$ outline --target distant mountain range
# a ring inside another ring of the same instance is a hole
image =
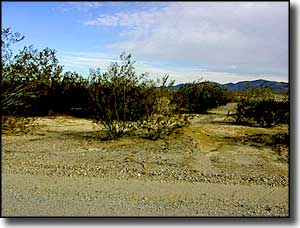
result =
[[[268,81],[269,80],[258,79],[260,80],[247,81],[243,81],[235,83],[230,83],[222,84],[216,83],[230,91],[242,91],[248,88],[261,88],[268,87],[272,88],[273,91],[277,93],[287,93],[289,88],[289,87],[288,83],[284,82]],[[183,84],[179,84],[172,87],[172,89],[176,90],[185,85],[185,83],[181,83]]]
[[[247,81],[243,81],[236,83],[229,83],[221,85],[223,86],[230,91],[240,91],[244,90],[248,88],[261,88],[268,87],[272,88],[273,91],[279,93],[284,93],[288,92],[289,87],[288,83],[282,82],[270,81],[259,79],[260,80]]]

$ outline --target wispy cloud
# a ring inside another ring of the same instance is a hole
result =
[[[55,8],[57,9],[64,12],[75,11],[80,11],[85,12],[93,9],[97,9],[101,7],[102,5],[102,3],[100,2],[64,2],[66,3],[61,3]]]
[[[286,81],[288,80],[284,77],[276,75],[261,75],[245,74],[225,72],[221,72],[211,71],[207,69],[200,68],[194,67],[164,67],[158,66],[150,62],[146,61],[137,61],[135,65],[136,71],[139,74],[147,72],[152,79],[159,78],[167,74],[177,83],[191,82],[198,79],[215,81],[220,83],[235,82],[243,80],[253,80],[262,78],[266,78],[270,80],[281,81]],[[118,56],[103,54],[105,53],[83,52],[63,52],[58,55],[60,62],[64,65],[66,70],[70,70],[75,69],[86,75],[88,74],[88,68],[100,68],[104,71],[109,67],[112,62],[120,62]]]
[[[210,2],[174,2],[159,9],[146,9],[141,11],[125,12],[120,12],[113,14],[105,14],[91,20],[86,21],[85,24],[91,26],[108,26],[124,28],[120,34],[120,40],[107,46],[116,52],[125,51],[130,52],[139,57],[149,59],[156,59],[167,62],[175,62],[179,64],[189,63],[206,65],[212,70],[223,71],[230,69],[243,74],[279,74],[287,77],[288,71],[288,3],[284,2],[220,2],[216,3]]]
[[[158,17],[162,16],[160,11],[149,10],[147,11],[138,12],[132,13],[118,13],[111,15],[103,15],[95,19],[90,20],[85,22],[85,24],[89,25],[110,26],[123,26],[134,27],[138,27],[142,26],[146,24],[149,26],[150,25],[154,25],[160,23],[157,19],[157,15]]]
[[[119,61],[118,59],[113,56],[107,55],[107,54],[88,52],[62,52],[57,54],[60,59],[61,64],[67,67],[68,68],[74,68],[74,67],[87,69],[92,68],[96,68],[100,67],[100,68],[105,70],[112,62],[116,62]]]

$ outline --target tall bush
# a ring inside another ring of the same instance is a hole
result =
[[[108,71],[102,73],[100,69],[91,70],[89,80],[90,94],[94,102],[94,119],[98,122],[104,125],[104,126],[108,131],[109,135],[113,138],[119,137],[131,128],[133,122],[143,118],[147,111],[144,107],[148,107],[146,103],[150,100],[146,96],[146,84],[140,81],[146,76],[144,75],[137,76],[133,65],[134,63],[131,59],[131,55],[125,55],[124,52],[121,56],[121,65],[114,63],[109,67]]]
[[[136,131],[140,133],[144,136],[152,139],[156,139],[163,134],[168,132],[160,129],[174,129],[175,127],[173,123],[176,118],[170,103],[171,95],[166,85],[168,77],[164,77],[158,84],[153,81],[146,78],[147,74],[137,75],[135,71],[134,63],[131,59],[131,55],[125,55],[124,52],[121,56],[121,64],[113,63],[105,73],[99,69],[91,70],[89,80],[89,88],[91,97],[94,102],[94,120],[104,126],[111,138],[117,138],[129,132]]]
[[[58,63],[55,50],[46,48],[41,51],[33,48],[33,46],[25,47],[15,56],[11,60],[5,67],[5,72],[2,79],[2,90],[4,94],[9,94],[5,97],[17,97],[17,102],[11,103],[10,99],[6,108],[4,111],[10,113],[14,113],[18,115],[28,116],[37,115],[45,115],[53,113],[55,108],[55,101],[57,97],[62,68]]]
[[[11,115],[15,114],[22,109],[26,108],[26,102],[24,99],[25,96],[29,95],[27,86],[16,82],[15,78],[11,76],[13,76],[13,70],[11,66],[11,59],[13,54],[12,47],[13,44],[19,42],[25,38],[19,32],[13,32],[11,28],[2,28],[1,33],[2,40],[1,41],[1,106],[2,114]]]

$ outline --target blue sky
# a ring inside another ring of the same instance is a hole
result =
[[[23,41],[15,45],[14,49],[18,50],[24,46],[32,44],[40,50],[46,47],[56,49],[60,64],[64,65],[64,70],[76,71],[84,75],[88,74],[89,69],[98,67],[105,70],[112,61],[117,61],[121,52],[131,53],[136,61],[136,68],[139,73],[148,72],[152,78],[160,77],[167,74],[178,83],[192,81],[200,78],[223,83],[257,79],[261,78],[269,80],[282,81],[288,81],[288,2],[2,2],[2,27],[11,27],[14,31],[22,33],[25,37]]]

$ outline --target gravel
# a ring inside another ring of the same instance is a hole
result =
[[[256,185],[247,186],[243,185],[231,185],[204,183],[168,182],[134,180],[115,180],[99,178],[75,177],[54,177],[23,175],[14,175],[3,175],[3,193],[2,212],[3,216],[267,216],[265,217],[276,216],[285,217],[289,215],[288,208],[288,192],[287,187],[272,187]]]
[[[27,135],[2,135],[2,191],[3,195],[2,214],[6,216],[131,216],[269,216],[289,216],[288,195],[288,163],[278,159],[278,153],[271,148],[245,145],[238,141],[230,141],[224,138],[225,133],[233,135],[258,133],[262,131],[268,134],[285,130],[252,129],[241,126],[226,125],[221,127],[215,123],[198,123],[182,134],[154,141],[132,137],[126,137],[119,140],[107,141],[99,140],[98,131],[93,129],[90,121],[68,117],[57,117],[53,118],[38,118],[39,129]]]

